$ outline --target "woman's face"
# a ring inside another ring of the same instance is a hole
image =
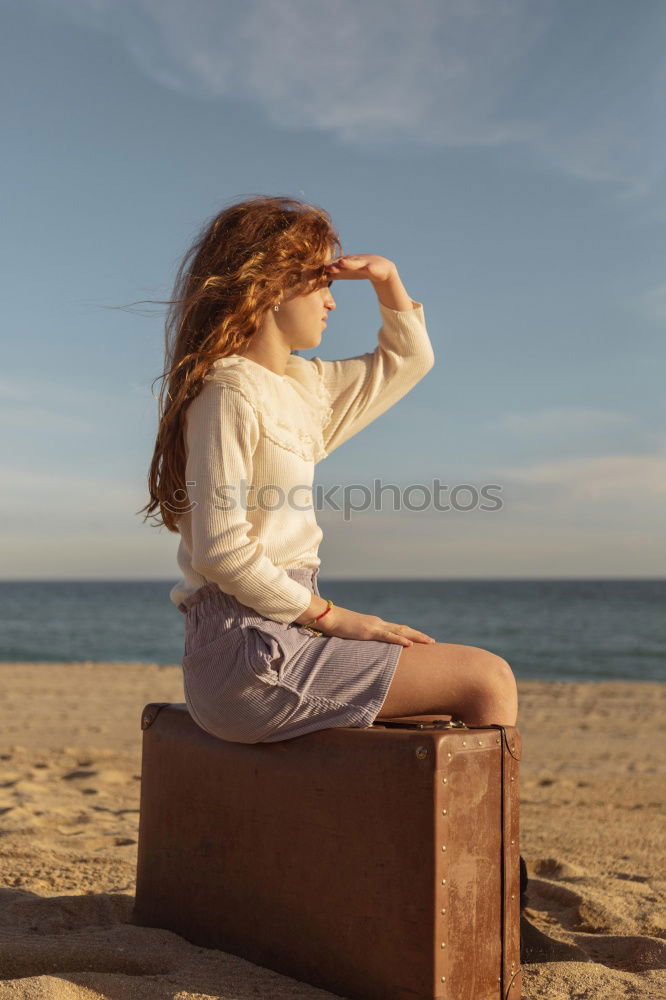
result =
[[[319,346],[329,312],[337,307],[330,289],[332,282],[327,277],[309,276],[306,271],[304,277],[306,284],[306,290],[289,297],[285,296],[279,304],[279,311],[270,311],[276,324],[293,350],[306,349]]]

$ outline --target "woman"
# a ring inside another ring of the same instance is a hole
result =
[[[408,296],[393,261],[377,254],[333,255],[343,247],[327,213],[318,207],[285,197],[257,196],[226,207],[203,229],[180,266],[167,323],[167,362],[156,445],[149,476],[150,501],[146,517],[158,508],[166,528],[181,533],[177,559],[183,575],[169,595],[185,616],[184,687],[187,706],[196,723],[215,737],[246,743],[277,741],[327,727],[368,727],[377,719],[408,714],[449,713],[472,725],[517,723],[517,694],[514,676],[506,660],[482,648],[441,642],[407,624],[391,622],[365,611],[336,606],[320,594],[318,549],[322,536],[312,505],[314,465],[396,403],[434,366],[434,355],[425,325],[423,305]],[[367,281],[375,292],[382,324],[376,350],[339,361],[308,360],[291,352],[318,347],[335,302],[331,289],[334,281]]]
[[[517,693],[514,675],[505,659],[479,647],[440,642],[413,627],[333,604],[320,596],[318,547],[322,537],[311,505],[314,465],[400,400],[435,364],[425,323],[423,305],[408,296],[393,262],[375,254],[331,255],[342,244],[325,210],[285,197],[256,196],[224,209],[204,227],[179,267],[166,325],[166,360],[157,439],[149,475],[150,503],[145,506],[146,518],[159,509],[165,527],[180,534],[178,560],[183,576],[169,595],[185,616],[184,687],[187,706],[196,723],[212,735],[242,743],[275,742],[319,729],[343,726],[368,727],[377,719],[410,714],[449,713],[472,725],[517,723]],[[376,294],[382,323],[376,350],[338,361],[307,360],[291,352],[318,347],[335,302],[330,287],[340,280],[367,280]],[[535,961],[577,958],[571,946],[548,939],[521,915],[521,958]],[[520,857],[521,909],[526,905],[527,868]]]

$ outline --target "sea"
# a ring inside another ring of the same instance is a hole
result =
[[[413,627],[443,642],[484,647],[508,660],[517,678],[568,681],[628,680],[666,681],[666,579],[511,579],[327,580],[320,572],[319,591],[339,605]],[[0,662],[88,662],[111,661],[180,664],[183,650],[184,616],[168,598],[175,580],[49,581],[0,581]]]

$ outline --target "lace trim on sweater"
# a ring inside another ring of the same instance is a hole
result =
[[[311,370],[314,384],[316,388],[316,392],[319,402],[320,410],[322,415],[321,426],[323,431],[326,427],[332,418],[333,414],[332,400],[328,389],[326,386],[322,376],[316,366],[308,362]]]
[[[227,385],[240,393],[256,412],[263,434],[274,443],[309,462],[316,462],[327,456],[323,441],[323,429],[332,416],[330,397],[317,372],[308,360],[297,356],[290,357],[287,376],[280,376],[245,357],[233,355],[215,360],[204,380]]]

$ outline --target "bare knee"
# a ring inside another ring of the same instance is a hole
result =
[[[517,686],[515,676],[509,663],[502,657],[496,654],[490,653],[489,655],[492,659],[491,675],[494,683],[497,687],[498,692],[504,695],[509,694],[515,694],[517,690]]]
[[[478,720],[476,724],[491,722],[506,725],[515,725],[517,711],[517,685],[514,673],[506,659],[488,651],[484,651],[481,673],[482,682],[477,685],[473,696],[470,701],[470,714]]]
[[[484,725],[490,723],[514,726],[517,713],[516,682],[511,668],[505,659],[485,649],[457,644],[438,643],[434,645],[417,645],[404,648],[386,698],[378,717],[418,714],[444,713],[454,715],[470,725]]]

